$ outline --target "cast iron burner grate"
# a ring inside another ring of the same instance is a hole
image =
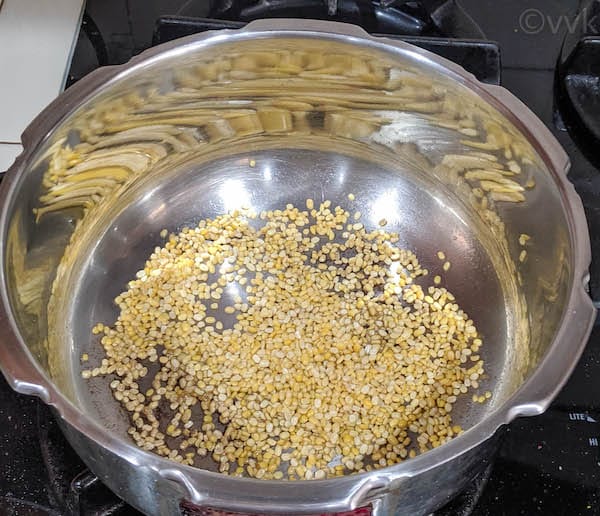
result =
[[[213,3],[207,18],[244,22],[264,18],[300,18],[333,20],[359,25],[369,32],[381,32],[391,34],[422,35],[476,39],[481,39],[485,37],[482,30],[456,0],[267,0],[227,0]]]

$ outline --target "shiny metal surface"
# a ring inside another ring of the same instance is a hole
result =
[[[173,514],[183,497],[197,504],[251,512],[324,512],[345,510],[372,503],[379,514],[425,514],[440,506],[485,465],[497,428],[519,415],[541,414],[567,378],[585,344],[595,313],[585,289],[590,258],[589,240],[582,206],[567,178],[568,158],[541,122],[506,90],[481,84],[457,66],[409,45],[370,37],[357,27],[321,22],[283,20],[253,23],[243,30],[203,34],[151,49],[124,66],[98,71],[74,86],[44,111],[23,135],[24,152],[1,185],[2,324],[0,328],[0,367],[15,390],[37,395],[55,407],[66,435],[90,468],[123,498],[148,514]],[[116,312],[112,302],[158,242],[161,228],[173,230],[245,204],[258,210],[303,201],[309,196],[361,210],[373,227],[383,216],[434,274],[442,268],[435,251],[442,249],[453,264],[444,281],[476,323],[486,340],[482,351],[488,375],[484,388],[495,393],[490,403],[476,406],[467,400],[455,407],[456,418],[468,431],[447,444],[398,465],[373,472],[322,481],[280,482],[233,478],[211,472],[210,462],[193,469],[136,449],[126,436],[127,419],[111,396],[105,380],[82,381],[80,355],[87,351],[93,362],[102,358],[90,332],[94,322],[113,322]],[[106,156],[129,171],[119,180],[76,199],[86,207],[43,203],[47,190],[61,191],[64,170]],[[521,234],[532,236],[524,247],[518,240]],[[347,193],[357,195],[352,207]]]
[[[225,157],[211,158],[206,165],[192,160],[158,175],[131,194],[133,202],[124,202],[121,211],[98,225],[102,233],[90,232],[80,242],[81,248],[93,250],[74,263],[68,276],[64,277],[65,304],[54,325],[67,345],[58,349],[60,363],[69,366],[60,377],[65,392],[73,388],[73,397],[77,405],[124,437],[130,422],[108,388],[111,378],[82,379],[80,355],[86,352],[96,364],[104,357],[97,339],[90,339],[90,329],[97,322],[112,323],[118,315],[113,299],[120,293],[161,240],[159,234],[162,228],[174,231],[199,220],[249,205],[257,211],[278,209],[290,202],[301,207],[306,199],[327,200],[361,212],[364,224],[374,229],[382,218],[386,218],[390,229],[400,234],[402,248],[418,249],[423,263],[433,275],[441,274],[463,308],[476,320],[487,344],[482,355],[488,365],[481,390],[494,389],[498,400],[516,382],[506,352],[513,344],[509,329],[512,322],[510,298],[504,299],[504,292],[488,252],[494,245],[488,241],[488,250],[477,236],[482,232],[470,226],[468,212],[447,196],[442,196],[432,181],[399,163],[392,169],[383,168],[381,156],[369,156],[369,148],[332,147],[331,142],[304,138],[293,143],[297,148],[276,148],[236,154],[227,149]],[[456,424],[469,428],[491,411],[496,403],[475,404],[464,398],[453,410]],[[245,288],[232,282],[224,292],[224,305],[233,304],[236,296],[245,297]],[[454,266],[447,274],[436,254],[442,248]],[[208,457],[199,465],[212,470],[215,465]],[[477,271],[479,281],[472,283],[472,271]],[[353,203],[347,197],[349,192],[357,192]],[[226,313],[218,313],[219,320],[228,321]],[[393,155],[385,163],[395,163]],[[327,150],[313,150],[321,146]]]

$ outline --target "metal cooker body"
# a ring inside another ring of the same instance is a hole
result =
[[[127,457],[111,452],[58,417],[61,429],[74,449],[95,474],[120,497],[145,514],[160,516],[179,514],[183,508],[195,510],[214,509],[242,515],[282,514],[301,515],[340,513],[366,507],[373,516],[425,516],[447,503],[488,467],[493,459],[501,436],[501,430],[485,441],[444,463],[438,464],[415,476],[391,475],[382,470],[363,475],[359,478],[348,477],[321,481],[319,486],[305,482],[292,481],[283,486],[278,482],[243,479],[231,489],[222,476],[197,469],[187,468],[183,471],[176,462],[167,468],[141,457],[139,463],[132,462],[133,456]],[[286,500],[273,496],[274,491],[286,490]],[[226,499],[215,499],[216,492],[226,495]]]
[[[179,512],[181,500],[186,500],[196,505],[246,513],[303,514],[345,511],[371,505],[375,514],[427,514],[452,497],[485,466],[495,447],[497,429],[518,416],[539,414],[545,410],[576,364],[591,329],[595,311],[585,289],[590,258],[589,238],[581,203],[567,179],[568,158],[545,126],[521,103],[504,89],[482,84],[458,66],[434,55],[401,42],[371,37],[359,28],[343,24],[313,21],[274,20],[254,22],[242,30],[203,34],[148,50],[125,65],[98,70],[64,93],[35,120],[23,135],[24,151],[8,173],[1,187],[2,212],[0,218],[2,245],[6,243],[8,203],[16,194],[19,179],[41,142],[68,113],[120,74],[149,64],[164,51],[184,52],[195,45],[200,46],[212,38],[226,39],[240,37],[267,38],[279,33],[314,37],[335,36],[356,44],[377,45],[413,54],[438,70],[447,70],[449,75],[485,95],[488,101],[512,116],[538,144],[548,165],[559,174],[556,179],[569,205],[575,261],[572,286],[564,319],[546,356],[520,389],[488,418],[445,445],[398,465],[367,473],[316,481],[279,482],[230,477],[178,464],[144,451],[110,433],[98,422],[90,418],[65,397],[38,365],[18,332],[6,285],[6,261],[3,257],[2,308],[0,331],[0,366],[12,387],[19,392],[38,396],[54,408],[67,438],[93,472],[124,499],[147,514],[173,514]]]

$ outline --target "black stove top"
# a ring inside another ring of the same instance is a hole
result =
[[[148,46],[202,30],[240,27],[252,19],[264,17],[307,17],[339,20],[359,24],[372,33],[398,37],[456,61],[483,81],[502,84],[524,101],[544,121],[566,149],[573,163],[569,176],[584,203],[592,241],[591,295],[600,302],[600,65],[600,9],[598,1],[565,0],[560,2],[508,0],[501,3],[487,0],[428,0],[416,1],[314,0],[167,1],[131,0],[88,0],[80,37],[73,59],[69,80],[70,84],[100,65],[121,63]],[[568,383],[544,416],[516,420],[505,429],[495,462],[465,492],[439,511],[439,515],[600,515],[600,325],[596,324],[583,357]],[[0,515],[29,516],[56,515],[134,515],[139,513],[114,496],[82,463],[65,441],[47,407],[35,399],[15,394],[0,376]]]

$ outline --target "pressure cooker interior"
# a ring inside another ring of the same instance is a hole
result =
[[[178,47],[119,75],[90,94],[81,106],[64,116],[38,150],[28,173],[20,178],[21,197],[12,199],[5,260],[12,310],[25,341],[43,369],[64,394],[84,412],[127,440],[128,417],[109,393],[110,377],[83,380],[81,355],[88,354],[92,365],[101,361],[103,352],[91,330],[96,322],[112,323],[118,314],[114,301],[160,241],[160,230],[174,231],[246,205],[256,210],[276,209],[289,203],[301,206],[307,198],[348,206],[348,193],[356,197],[355,205],[374,228],[382,217],[400,236],[402,247],[413,250],[432,274],[444,274],[445,284],[477,325],[484,342],[481,352],[487,372],[481,387],[494,393],[484,405],[461,399],[454,409],[454,419],[468,430],[505,402],[537,366],[560,324],[572,273],[572,253],[562,196],[540,153],[512,121],[487,102],[485,92],[464,85],[448,72],[426,64],[418,54],[385,52],[374,44],[362,46],[331,36],[318,42],[296,37],[249,40],[242,35],[226,44],[211,39],[181,59]],[[453,265],[445,272],[435,253],[442,249]],[[74,170],[91,172],[80,185],[70,180]],[[213,468],[208,458],[199,466]]]

